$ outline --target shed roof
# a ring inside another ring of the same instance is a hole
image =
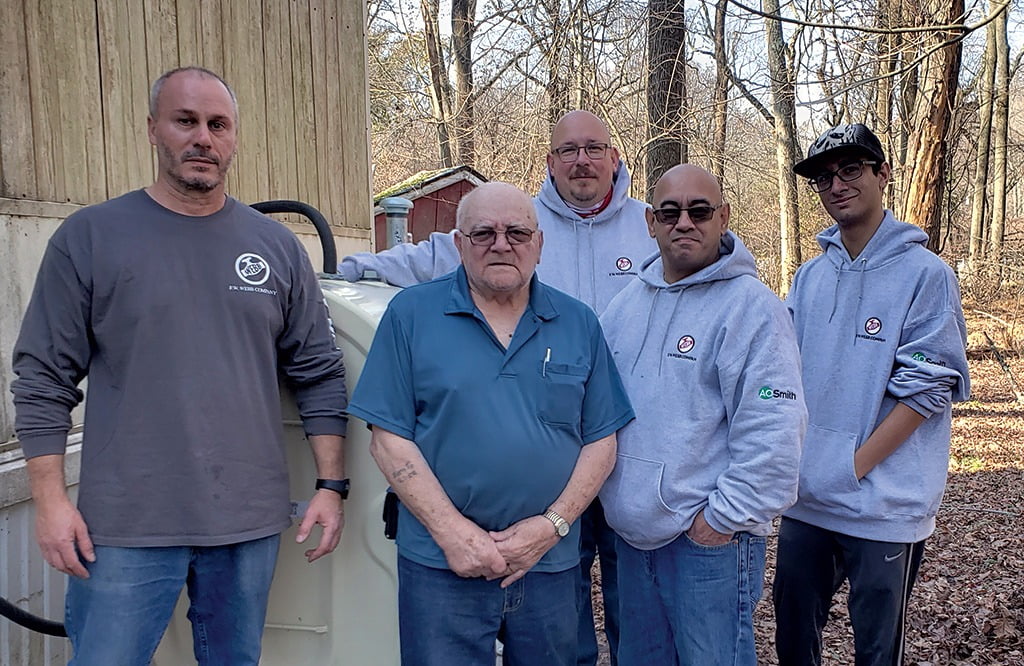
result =
[[[401,182],[391,186],[374,196],[374,205],[379,204],[380,200],[387,197],[400,196],[413,200],[419,197],[432,193],[460,180],[467,180],[478,186],[489,180],[472,167],[465,165],[455,167],[435,170],[421,171]]]

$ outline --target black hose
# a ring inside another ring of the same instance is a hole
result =
[[[67,637],[66,629],[62,623],[45,619],[32,614],[11,603],[0,596],[0,615],[24,627],[36,632],[52,636]]]
[[[314,207],[306,203],[292,200],[274,200],[249,204],[252,208],[264,214],[279,213],[298,213],[309,219],[316,229],[320,240],[323,253],[324,267],[323,273],[333,275],[337,273],[337,252],[332,232],[326,219],[322,213]]]

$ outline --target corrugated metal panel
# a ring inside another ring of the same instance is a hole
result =
[[[15,459],[0,463],[0,484],[8,501],[0,503],[0,594],[12,603],[34,614],[56,621],[63,621],[66,577],[49,566],[42,557],[34,537],[35,510],[29,496],[23,460]],[[25,629],[0,617],[0,663],[4,666],[53,666],[66,664],[71,656],[70,644],[66,639],[46,636]],[[68,449],[70,491],[73,495],[77,485],[77,465],[80,447],[77,443]]]

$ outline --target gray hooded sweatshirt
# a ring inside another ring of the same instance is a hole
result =
[[[798,468],[806,418],[797,347],[790,317],[778,297],[757,278],[754,259],[738,237],[727,231],[720,246],[719,260],[672,285],[665,282],[660,254],[645,260],[639,278],[615,298],[600,320],[637,418],[618,433],[618,463],[599,494],[610,526],[632,546],[645,551],[665,546],[688,530],[702,508],[709,526],[722,533],[745,531],[761,536],[770,532],[772,520],[796,500]]]

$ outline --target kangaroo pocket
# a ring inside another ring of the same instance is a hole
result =
[[[799,488],[799,502],[808,508],[822,509],[833,512],[837,509],[852,513],[860,513],[862,500],[860,485],[854,470],[854,454],[856,447],[857,435],[825,429],[812,424],[808,428],[801,462]]]
[[[589,372],[587,366],[547,363],[541,365],[541,396],[539,408],[540,419],[550,425],[563,425],[576,426],[580,424],[585,385]]]
[[[677,517],[664,502],[661,491],[664,473],[664,463],[618,454],[615,467],[601,493],[602,503],[608,524],[629,543],[636,546],[664,543],[678,536],[683,530]]]

